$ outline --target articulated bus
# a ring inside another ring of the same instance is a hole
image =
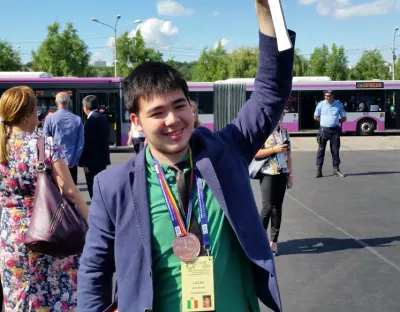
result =
[[[291,133],[306,133],[312,131],[316,131],[319,127],[319,123],[313,119],[314,112],[317,105],[321,100],[324,100],[324,90],[333,90],[335,99],[340,101],[343,105],[347,116],[347,121],[343,123],[342,128],[344,132],[353,132],[360,135],[369,135],[375,132],[388,132],[391,130],[400,130],[400,81],[385,81],[381,80],[363,81],[331,81],[329,77],[294,77],[293,82],[291,95],[285,109],[285,114],[283,122]],[[246,83],[246,99],[248,99],[254,90],[254,79],[229,79],[225,81],[233,83]]]
[[[334,90],[336,99],[342,103],[347,113],[347,120],[343,125],[343,131],[366,135],[400,128],[400,81],[384,81],[380,80],[366,81],[332,81],[327,77],[294,77],[293,82],[292,93],[285,110],[284,124],[291,133],[304,133],[318,129],[318,123],[312,119],[315,108],[319,101],[323,100],[323,91],[327,89]],[[38,98],[38,108],[43,111],[49,113],[56,110],[55,101],[55,95],[59,92],[66,92],[71,96],[70,110],[81,117],[85,123],[86,118],[82,109],[82,99],[89,94],[95,95],[99,98],[100,110],[109,121],[110,141],[110,146],[126,146],[130,124],[129,117],[123,102],[123,78],[94,78],[54,77],[50,74],[41,72],[0,72],[0,96],[6,89],[20,85],[27,85],[34,90]],[[220,103],[216,86],[221,83],[232,85],[241,84],[244,88],[243,102],[249,98],[254,89],[254,79],[228,79],[224,81],[210,82],[188,82],[191,99],[196,103],[199,113],[200,122],[205,126],[214,131],[219,112],[214,107],[219,107]],[[223,96],[232,96],[224,90]]]

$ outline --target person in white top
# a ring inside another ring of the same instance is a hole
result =
[[[133,145],[136,154],[137,154],[144,148],[145,142],[145,137],[144,132],[141,131],[137,131],[133,123],[131,123],[131,128],[130,128],[128,140],[127,145]]]

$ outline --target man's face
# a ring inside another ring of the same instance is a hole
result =
[[[325,93],[325,99],[330,105],[333,101],[333,94],[331,93],[327,93],[329,92]]]
[[[188,145],[189,140],[194,129],[194,124],[195,118],[193,109],[186,98],[182,90],[168,91],[147,101],[141,98],[139,105],[139,114],[130,114],[130,118],[138,131],[143,131],[147,141],[151,149],[155,149],[159,152],[165,154],[176,154],[185,150]]]

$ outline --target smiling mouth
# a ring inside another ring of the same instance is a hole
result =
[[[183,132],[183,128],[181,129],[170,132],[164,135],[166,135],[171,137],[175,137],[179,135]]]

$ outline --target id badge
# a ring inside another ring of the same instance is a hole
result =
[[[213,266],[213,257],[209,256],[201,256],[190,262],[181,262],[182,292],[182,311],[186,312],[199,311],[215,311],[214,283]]]

